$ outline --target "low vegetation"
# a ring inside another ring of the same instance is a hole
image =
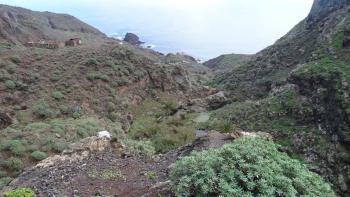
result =
[[[167,100],[168,99],[164,98],[159,102],[149,99],[144,102],[141,106],[137,106],[133,111],[135,115],[135,119],[130,129],[130,136],[135,139],[140,140],[147,140],[151,142],[157,153],[165,153],[176,148],[180,146],[191,142],[195,137],[195,126],[191,118],[191,114],[180,116],[181,115],[175,116],[173,115],[177,107],[177,103],[171,99]]]
[[[39,161],[44,159],[47,158],[47,154],[44,152],[39,151],[35,151],[31,153],[31,155],[35,160]]]
[[[92,179],[112,180],[123,179],[124,177],[120,171],[115,169],[107,169],[99,170],[93,169],[87,173],[87,176]]]
[[[12,191],[6,192],[2,195],[5,197],[35,197],[35,194],[33,190],[29,188],[19,188],[17,189]]]

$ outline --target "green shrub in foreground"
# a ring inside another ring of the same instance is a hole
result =
[[[6,192],[4,193],[4,197],[34,197],[35,195],[34,191],[32,189],[28,188],[19,188],[17,189],[12,191]]]
[[[256,138],[243,138],[235,140],[232,144],[225,145],[221,148],[200,152],[193,153],[190,157],[185,157],[178,161],[172,169],[170,177],[174,184],[177,196],[324,196],[331,197],[335,195],[329,184],[325,183],[320,176],[308,170],[307,167],[296,160],[292,159],[286,154],[278,151],[276,145],[272,142]]]

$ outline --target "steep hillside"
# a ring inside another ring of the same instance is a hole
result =
[[[176,61],[155,51],[134,46],[127,43],[108,38],[104,34],[69,15],[57,14],[45,12],[35,12],[25,9],[1,5],[0,10],[1,14],[0,23],[1,39],[8,43],[0,46],[0,188],[6,185],[26,168],[31,166],[48,156],[61,153],[70,144],[87,137],[95,135],[97,131],[107,130],[124,142],[128,148],[152,150],[150,152],[163,153],[190,142],[194,139],[195,131],[195,126],[192,120],[196,115],[196,110],[186,108],[188,102],[195,98],[204,98],[216,92],[202,86],[203,81],[207,79],[210,73],[208,69],[194,61],[188,61],[188,57],[179,55]],[[71,47],[61,47],[54,49],[28,47],[18,44],[29,39],[67,39],[78,35],[82,41],[82,45]]]
[[[257,98],[266,96],[271,89],[276,85],[285,84],[288,76],[291,71],[296,68],[298,64],[302,64],[311,61],[321,59],[330,55],[334,55],[339,51],[338,49],[343,47],[344,40],[344,50],[350,47],[345,42],[349,33],[349,25],[350,21],[348,1],[333,1],[316,1],[309,16],[298,24],[286,35],[280,39],[273,45],[256,54],[253,59],[243,66],[236,68],[229,72],[216,77],[214,83],[226,88],[237,94],[233,94],[234,98],[240,100],[248,98]],[[341,57],[348,61],[350,60],[344,55]]]
[[[226,55],[221,55],[217,57],[207,61],[203,63],[206,66],[212,69],[217,70],[226,70],[238,67],[239,66],[243,65],[249,61],[252,57],[252,55],[236,54],[224,54]]]
[[[350,91],[350,49],[349,45],[350,25],[350,1],[336,0],[327,1],[316,0],[308,17],[297,25],[286,35],[280,39],[273,45],[256,54],[253,59],[242,66],[233,69],[229,72],[217,75],[212,84],[223,88],[230,92],[229,98],[235,102],[211,113],[211,121],[202,128],[221,128],[225,130],[240,129],[254,131],[262,130],[271,133],[283,147],[286,152],[298,159],[310,164],[310,168],[322,175],[333,184],[339,196],[348,196],[350,189],[350,170],[349,166],[350,150],[350,101],[349,97]]]
[[[0,42],[4,43],[25,43],[30,40],[47,39],[61,40],[64,41],[70,38],[75,37],[84,37],[88,36],[101,37],[105,37],[105,35],[101,32],[95,28],[79,20],[72,16],[65,14],[59,14],[47,12],[37,12],[22,8],[9,6],[5,5],[0,5]]]

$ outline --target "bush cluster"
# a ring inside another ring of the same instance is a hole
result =
[[[287,154],[279,152],[276,145],[272,142],[257,138],[248,137],[237,139],[231,144],[226,145],[221,148],[200,152],[193,153],[191,156],[185,157],[178,161],[172,169],[170,176],[175,186],[177,196],[277,196],[324,196],[331,197],[335,195],[329,184],[325,183],[320,176],[308,170],[307,167],[296,160],[290,158]]]

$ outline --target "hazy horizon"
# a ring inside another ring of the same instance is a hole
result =
[[[147,1],[137,0],[122,1],[118,0],[101,0],[97,2],[90,0],[78,0],[74,1],[60,0],[45,1],[41,0],[31,0],[30,2],[18,0],[0,0],[0,4],[4,4],[22,7],[37,11],[46,11],[70,14],[95,27],[108,35],[123,35],[127,32],[132,32],[138,35],[142,41],[155,45],[154,49],[164,53],[175,52],[184,52],[197,58],[209,59],[225,53],[253,54],[272,44],[300,21],[306,17],[312,5],[312,0],[175,0],[151,0]]]

